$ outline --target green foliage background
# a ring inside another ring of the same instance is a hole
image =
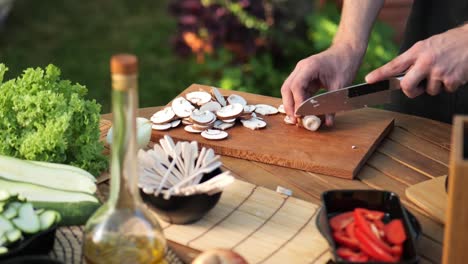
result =
[[[329,5],[324,9],[317,11],[306,18],[307,32],[306,36],[291,36],[269,27],[240,11],[234,5],[229,8],[248,26],[259,29],[282,49],[284,56],[278,58],[270,51],[260,52],[244,63],[233,62],[231,53],[223,49],[219,50],[217,54],[206,58],[206,64],[197,64],[194,59],[177,57],[172,50],[171,39],[176,30],[176,21],[167,11],[167,0],[111,0],[77,1],[50,0],[46,1],[28,0],[16,0],[9,18],[0,34],[0,62],[6,64],[10,69],[5,79],[9,79],[18,76],[25,69],[31,67],[44,67],[50,63],[57,65],[62,71],[62,77],[87,86],[89,93],[86,97],[96,99],[102,106],[102,113],[110,112],[109,58],[113,53],[126,52],[137,54],[140,61],[140,107],[145,107],[165,104],[192,83],[203,83],[230,89],[240,90],[269,95],[280,96],[280,88],[283,81],[299,59],[320,51],[328,46],[336,30],[340,15],[336,7]],[[389,27],[379,23],[375,26],[366,57],[356,80],[361,81],[364,74],[390,60],[397,52],[396,46],[390,41],[392,33]],[[216,0],[203,0],[211,3]]]

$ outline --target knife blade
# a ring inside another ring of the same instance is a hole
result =
[[[296,115],[304,116],[307,115],[321,115],[346,111],[382,104],[388,103],[392,101],[392,93],[400,90],[400,81],[403,76],[399,76],[371,84],[365,83],[351,86],[317,95],[305,100],[296,110]]]

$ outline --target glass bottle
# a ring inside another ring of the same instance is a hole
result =
[[[110,162],[110,171],[111,179],[109,200],[97,210],[87,223],[85,229],[83,254],[88,264],[106,263],[165,263],[164,258],[166,247],[166,242],[157,219],[143,203],[138,192],[137,177],[136,111],[138,102],[137,95],[137,59],[134,55],[122,54],[111,57],[112,90],[113,134]]]

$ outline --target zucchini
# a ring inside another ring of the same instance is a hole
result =
[[[8,240],[6,236],[1,234],[0,235],[0,247],[5,246],[8,242]]]
[[[86,201],[98,203],[97,197],[86,193],[65,191],[63,190],[48,188],[43,186],[22,182],[18,182],[7,180],[0,178],[0,184],[1,188],[8,191],[12,193],[17,193],[25,197],[28,201],[33,202],[37,201],[52,202],[79,202]]]
[[[77,192],[72,192],[48,188],[41,186],[27,183],[10,181],[6,180],[0,178],[0,187],[12,193],[18,193],[27,198],[28,202],[32,203],[36,209],[42,209],[55,210],[60,214],[62,219],[59,224],[62,225],[80,225],[85,224],[88,219],[100,205],[100,204],[95,196],[89,194]],[[14,201],[8,205],[11,206],[17,206],[22,204]]]
[[[41,230],[45,230],[49,228],[59,220],[57,217],[58,215],[56,211],[49,210],[47,210],[42,213],[42,214],[39,215],[40,224],[40,228]]]
[[[76,202],[72,203],[54,202],[32,202],[35,208],[42,208],[48,210],[55,210],[60,214],[58,222],[59,226],[65,226],[84,225],[87,221],[100,206],[100,204],[95,202]]]
[[[4,254],[8,252],[8,248],[1,246],[0,247],[0,255]]]
[[[88,178],[94,182],[97,182],[96,177],[95,177],[90,173],[87,171],[75,166],[64,164],[47,162],[39,161],[29,161],[35,164],[51,168],[66,170],[69,170],[80,174]]]
[[[4,190],[0,190],[0,200],[1,202],[5,202],[9,200],[11,196],[10,193]]]
[[[0,236],[1,236],[5,235],[3,234],[11,230],[13,230],[15,229],[12,223],[7,219],[4,216],[0,215]]]
[[[11,230],[5,233],[5,235],[9,243],[13,243],[21,239],[22,238],[22,234],[20,230],[16,229],[12,230]]]
[[[48,167],[29,161],[6,156],[0,155],[0,177],[10,180],[30,183],[52,188],[71,191],[83,192],[93,194],[97,188],[95,183],[89,177],[70,169],[64,169],[57,167]]]
[[[18,229],[27,234],[33,234],[39,231],[40,231],[40,222],[39,218],[35,213],[33,206],[31,203],[24,203],[19,209],[18,213],[18,217],[13,219],[12,220],[13,223]]]
[[[18,213],[18,212],[17,208],[14,207],[10,205],[8,205],[7,209],[2,212],[2,214],[5,218],[10,220],[16,217]]]

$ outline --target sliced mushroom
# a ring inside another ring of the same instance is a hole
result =
[[[212,128],[214,126],[214,122],[206,125],[193,124],[192,127],[192,128],[203,131],[204,130]]]
[[[185,98],[193,104],[200,106],[205,104],[211,101],[211,95],[208,93],[204,91],[194,91],[196,92],[191,92],[186,94]]]
[[[286,112],[283,104],[282,104],[280,105],[279,105],[277,109],[278,109],[279,112],[283,114],[286,114]]]
[[[235,123],[233,122],[230,123],[221,121],[222,120],[216,120],[213,127],[216,129],[225,130],[226,130],[234,126]]]
[[[278,113],[278,109],[270,105],[264,104],[257,104],[256,107],[255,112],[262,115],[271,115],[276,114]]]
[[[195,108],[192,104],[183,97],[178,97],[174,99],[172,103],[172,108],[174,112],[178,117],[182,118],[190,116],[190,115]]]
[[[256,118],[252,118],[248,120],[241,120],[243,126],[248,128],[254,130],[260,129],[266,127],[266,122],[262,120],[260,120]]]
[[[216,101],[211,101],[202,105],[199,110],[202,111],[208,111],[216,113],[216,111],[220,110],[221,108],[222,107],[220,103]]]
[[[171,128],[172,127],[171,123],[166,123],[164,124],[154,124],[152,125],[152,129],[159,130],[167,130]]]
[[[188,125],[184,127],[184,130],[190,133],[200,133],[204,130],[195,129],[193,126],[194,125]]]
[[[182,119],[182,124],[187,125],[191,125],[194,123],[189,119],[191,118],[187,117]]]
[[[194,123],[202,125],[207,125],[205,124],[213,123],[216,118],[215,114],[209,111],[205,111],[195,110],[191,113],[190,118],[190,120]]]
[[[231,94],[227,99],[228,103],[232,105],[233,104],[237,103],[243,105],[241,106],[245,106],[247,105],[247,101],[241,96],[236,94]]]
[[[252,116],[253,113],[244,113],[238,118],[241,120],[247,120],[253,118],[253,114]]]
[[[254,106],[256,105],[245,105],[244,107],[244,111],[245,115],[247,113],[252,113],[254,112],[256,107]]]
[[[295,121],[288,116],[286,115],[284,119],[284,121],[286,124],[293,125],[295,124]]]
[[[222,107],[226,106],[227,104],[226,100],[225,99],[221,93],[219,92],[218,88],[214,87],[213,86],[211,92],[214,98],[219,102]]]
[[[216,112],[216,116],[217,115],[219,119],[223,119],[223,120],[235,118],[241,115],[243,112],[244,107],[240,104],[236,103],[234,103],[221,108],[221,109]]]
[[[311,131],[317,131],[319,128],[321,124],[321,120],[319,117],[312,115],[308,115],[310,116],[306,116],[302,117],[301,123],[303,127]]]
[[[236,123],[234,122],[238,119],[235,118],[231,118],[233,119],[219,119],[222,121],[226,123]]]
[[[180,125],[181,121],[180,119],[176,119],[178,120],[174,120],[170,123],[172,128],[174,128]]]
[[[213,129],[209,129],[202,132],[201,135],[203,137],[210,140],[220,140],[228,137],[228,133],[224,131]]]
[[[153,123],[158,124],[164,124],[170,122],[175,116],[175,114],[171,107],[167,107],[163,109],[159,111],[158,110],[155,114],[154,113],[150,119]]]

